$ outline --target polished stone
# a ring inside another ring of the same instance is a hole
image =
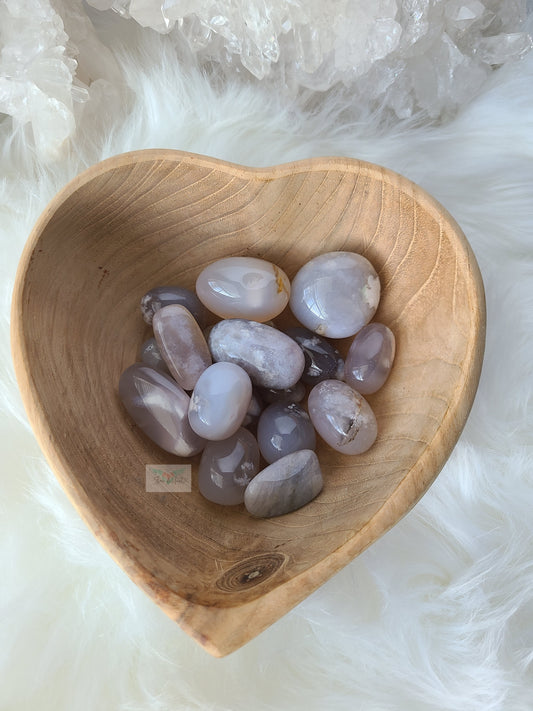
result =
[[[212,263],[201,272],[196,281],[196,292],[200,300],[210,311],[223,318],[243,318],[263,322],[273,318],[280,314],[288,303],[290,294],[290,282],[285,272],[275,265],[267,261],[252,257],[229,257]]]
[[[178,304],[188,309],[202,328],[204,326],[206,314],[204,307],[194,292],[188,289],[176,286],[160,286],[152,289],[145,294],[141,300],[141,313],[146,323],[152,324],[153,316],[155,312],[166,306],[173,304]]]
[[[370,406],[362,396],[345,383],[337,380],[327,380],[317,384],[309,394],[308,405],[310,418],[317,432],[333,449],[346,454],[361,454],[371,447],[377,436],[377,424],[375,416]]]
[[[129,367],[122,373],[119,383],[119,396],[126,410],[141,430],[159,446],[166,451],[179,456],[191,456],[201,451],[206,442],[191,429],[188,418],[189,397],[179,385],[169,376],[146,365],[137,363]]]
[[[331,342],[306,328],[300,327],[285,329],[285,333],[295,340],[304,352],[305,362],[305,368],[301,380],[308,385],[314,385],[323,380],[335,378],[342,379],[344,371],[344,362],[339,352]]]
[[[275,403],[268,406],[262,413],[259,419],[257,430],[257,438],[262,456],[269,464],[290,453],[304,449],[314,450],[316,446],[316,435],[308,413],[297,403]]]
[[[371,320],[375,313],[380,299],[380,280],[372,264],[364,256],[351,252],[338,251],[322,254],[312,259],[300,268],[292,282],[291,287],[290,307],[294,315],[303,326],[320,335],[333,338],[340,338],[352,336]]]
[[[247,510],[253,517],[271,517],[289,513],[307,504],[319,494],[323,486],[323,479],[318,458],[312,450],[301,450],[287,455],[271,464],[256,475],[246,489],[244,502]]]
[[[152,337],[144,342],[141,346],[139,355],[142,362],[165,373],[170,374],[170,372],[161,354],[155,338]]]
[[[192,393],[189,409],[189,421],[192,428],[197,434],[209,440],[223,440],[234,434],[241,425],[248,409],[252,395],[252,383],[247,373],[238,365],[226,362],[219,362],[210,366],[200,375]]]
[[[208,346],[200,328],[198,324],[188,309],[180,305],[173,304],[166,306],[155,312],[153,319],[153,326],[155,338],[160,351],[173,377],[186,390],[192,390],[201,374],[212,362]]]
[[[395,337],[391,330],[383,324],[374,322],[364,327],[355,337],[350,347],[346,358],[344,379],[349,385],[362,394],[372,394],[381,388],[386,381],[391,370],[395,355]]]
[[[267,388],[282,389],[294,386],[300,378],[304,368],[305,360],[302,350],[290,337],[276,329],[258,322],[241,319],[230,319],[221,321],[214,326],[209,335],[209,346],[214,360],[232,362],[242,367],[249,375],[255,385]]]
[[[252,395],[249,406],[242,424],[243,427],[249,427],[254,428],[257,424],[259,418],[265,407],[265,403],[257,388],[253,388]]]
[[[300,402],[306,397],[306,388],[302,381],[298,381],[295,385],[289,388],[280,389],[266,388],[259,389],[265,402],[269,404],[276,402],[290,403],[291,402]]]
[[[200,461],[198,476],[198,482],[200,493],[207,499],[214,503],[224,505],[235,505],[243,503],[245,488],[259,471],[260,463],[259,447],[255,438],[248,430],[241,428],[230,437],[224,440],[207,442]]]

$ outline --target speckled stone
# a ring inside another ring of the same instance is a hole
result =
[[[375,392],[383,386],[387,379],[391,370],[395,355],[395,337],[391,330],[383,324],[374,322],[364,327],[355,337],[349,349],[346,360],[344,379],[349,385],[362,394],[370,394]]]
[[[316,497],[323,488],[323,479],[318,459],[315,453],[311,450],[301,450],[287,455],[271,464],[260,472],[250,483],[246,489],[244,502],[247,510],[253,517],[270,517],[285,514],[302,507]]]
[[[193,291],[177,286],[160,286],[152,289],[143,296],[141,300],[141,313],[146,323],[152,324],[153,316],[156,311],[166,306],[173,304],[178,304],[183,306],[189,310],[202,328],[205,322],[205,308]]]
[[[342,379],[344,371],[344,362],[338,350],[329,341],[308,329],[301,327],[286,328],[285,333],[295,340],[304,352],[305,362],[305,368],[301,380],[308,385],[314,385],[323,380],[335,378]]]
[[[221,321],[214,326],[209,335],[209,346],[214,360],[232,362],[242,367],[249,375],[255,385],[266,388],[282,389],[294,386],[300,378],[303,371],[305,362],[303,353],[295,341],[280,331],[262,323],[241,319],[230,319]]]
[[[207,499],[214,503],[224,505],[235,505],[243,503],[246,487],[258,472],[260,464],[260,456],[258,444],[254,436],[247,430],[241,428],[229,438],[222,441],[212,441],[207,443],[203,451],[199,467],[198,482],[200,493]]]
[[[169,376],[146,365],[137,363],[129,367],[122,373],[119,383],[119,396],[125,408],[140,429],[159,446],[166,451],[179,456],[191,456],[201,451],[206,442],[191,429],[188,418],[189,397],[179,385]]]
[[[234,434],[241,425],[248,409],[252,395],[252,385],[248,374],[238,365],[226,362],[219,362],[210,366],[200,375],[191,396],[191,400],[189,408],[189,421],[192,428],[197,434],[209,440],[223,440]]]
[[[201,374],[212,362],[208,346],[201,330],[198,324],[188,309],[182,306],[174,304],[162,308],[155,312],[153,319],[154,335],[161,354],[175,380],[186,390],[192,390]]]
[[[308,400],[309,415],[314,426],[319,435],[335,450],[350,455],[363,453],[371,447],[377,436],[377,424],[375,416],[370,406],[361,394],[352,389],[348,384],[337,380],[326,380],[318,384],[311,390]]]
[[[352,336],[371,320],[377,309],[380,297],[380,280],[372,264],[363,256],[355,253],[338,251],[322,254],[310,260],[296,274],[291,285],[290,309],[299,322],[312,331],[320,335],[333,338],[340,338]]]
[[[171,374],[160,352],[156,340],[152,337],[144,342],[141,346],[139,353],[140,359],[143,363],[168,374]]]
[[[268,406],[262,413],[259,419],[257,431],[257,438],[261,453],[267,462],[271,463],[290,453],[304,449],[314,450],[316,446],[316,438],[314,429],[309,416],[303,408],[296,403],[275,403]]]
[[[282,312],[288,303],[290,294],[290,282],[285,272],[275,265],[267,261],[252,257],[230,257],[218,260],[207,266],[199,275],[196,282],[196,292],[200,300],[210,311],[223,318],[243,318],[263,322],[273,318]]]

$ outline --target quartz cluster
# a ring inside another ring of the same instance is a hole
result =
[[[233,505],[243,503],[252,516],[277,516],[305,505],[322,490],[323,481],[316,450],[317,432],[333,449],[348,455],[365,453],[377,438],[377,422],[371,407],[362,395],[379,390],[388,377],[395,354],[395,337],[387,326],[372,321],[380,299],[380,280],[374,268],[363,255],[343,251],[321,254],[304,264],[291,282],[282,269],[264,260],[250,257],[234,257],[216,261],[203,269],[196,282],[196,294],[181,287],[155,287],[141,298],[143,320],[152,325],[154,336],[141,345],[139,362],[128,367],[120,376],[119,395],[126,409],[141,430],[166,451],[185,458],[202,452],[197,485],[204,497],[217,504]],[[282,331],[272,322],[288,305],[301,324]],[[326,338],[354,337],[344,361],[334,344]],[[223,319],[206,328],[207,309]],[[309,387],[307,410],[303,403]],[[261,458],[268,465],[261,469]]]
[[[172,34],[178,43],[185,42],[206,64],[215,60],[229,75],[244,69],[258,79],[266,79],[294,95],[302,88],[323,92],[338,84],[344,84],[361,107],[373,110],[385,108],[393,116],[404,118],[420,112],[433,119],[448,114],[465,102],[478,90],[492,68],[520,57],[531,48],[531,37],[523,30],[528,11],[527,0],[341,0],[329,4],[318,0],[218,0],[206,3],[196,0],[87,0],[99,10],[111,9],[159,32]]]

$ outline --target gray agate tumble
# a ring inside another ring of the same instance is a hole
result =
[[[198,436],[191,428],[188,419],[189,397],[179,385],[169,376],[146,365],[137,363],[124,370],[120,378],[119,385],[119,396],[128,413],[142,431],[163,449],[175,455],[187,457],[199,453],[205,445],[205,440]]]
[[[388,378],[393,362],[395,354],[395,336],[387,326],[376,322],[365,326],[355,337],[348,351],[345,366],[345,380],[349,385],[362,394],[371,394],[380,389]]]
[[[140,306],[142,315],[144,320],[147,324],[152,324],[153,316],[155,312],[166,306],[173,304],[178,304],[188,309],[201,327],[204,327],[205,321],[205,308],[194,292],[184,288],[176,286],[160,286],[150,290],[142,297]]]
[[[252,480],[246,489],[244,501],[246,509],[253,517],[270,517],[289,513],[307,504],[319,494],[323,486],[323,478],[318,459],[315,453],[310,450],[301,450],[285,456],[264,469]]]
[[[323,380],[336,378],[342,379],[344,364],[339,351],[329,342],[324,338],[303,327],[295,327],[286,329],[285,333],[295,340],[303,351],[305,359],[305,368],[301,380],[308,385],[314,385]]]
[[[257,437],[261,453],[267,462],[271,463],[293,452],[304,449],[314,450],[316,446],[316,437],[314,429],[308,414],[302,407],[295,403],[275,403],[270,405],[264,410],[259,419],[257,431]]]
[[[153,337],[144,342],[141,346],[139,355],[142,362],[149,366],[168,374],[170,373],[166,364],[161,354],[155,338]]]
[[[202,454],[199,468],[198,481],[200,493],[207,499],[217,504],[226,505],[235,505],[243,503],[245,490],[248,484],[259,471],[260,456],[257,442],[254,436],[247,430],[242,428],[226,440],[208,442]]]

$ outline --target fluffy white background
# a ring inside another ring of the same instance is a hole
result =
[[[113,39],[114,68],[101,61],[91,101],[82,108],[75,139],[59,160],[46,163],[34,155],[26,130],[14,130],[9,119],[0,123],[1,367],[0,706],[1,710],[232,710],[256,709],[366,711],[530,711],[533,707],[533,502],[531,395],[532,386],[533,256],[533,55],[496,73],[481,94],[450,123],[439,127],[398,126],[378,133],[372,120],[354,125],[346,117],[347,104],[334,98],[301,110],[245,81],[217,86],[183,56],[179,62],[167,39],[122,23],[98,28],[101,38]],[[408,175],[440,200],[464,228],[480,263],[487,293],[488,338],[482,379],[471,417],[446,467],[420,503],[391,531],[293,611],[244,648],[220,661],[207,656],[137,588],[100,548],[72,508],[43,459],[26,420],[11,366],[8,329],[10,300],[17,262],[32,224],[53,194],[71,177],[95,161],[123,151],[149,147],[179,148],[257,166],[322,155],[346,155],[373,161]]]

